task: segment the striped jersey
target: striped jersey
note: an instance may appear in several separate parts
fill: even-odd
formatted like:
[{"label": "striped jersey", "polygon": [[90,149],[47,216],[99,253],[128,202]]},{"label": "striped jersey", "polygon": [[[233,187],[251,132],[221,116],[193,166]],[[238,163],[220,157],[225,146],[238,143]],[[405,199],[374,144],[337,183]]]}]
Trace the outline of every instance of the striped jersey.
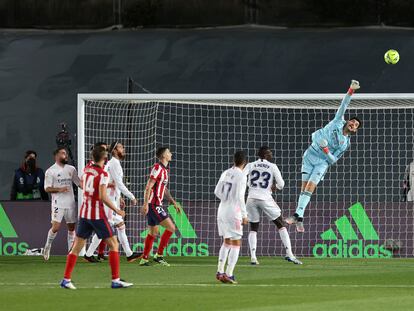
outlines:
[{"label": "striped jersey", "polygon": [[92,165],[84,168],[84,174],[82,178],[83,184],[83,198],[79,217],[82,218],[94,220],[107,218],[104,210],[104,206],[103,202],[99,198],[99,187],[102,185],[108,185],[109,179],[108,173],[106,172],[100,167],[96,165]]},{"label": "striped jersey", "polygon": [[169,168],[165,166],[161,163],[156,163],[153,167],[150,176],[151,179],[155,181],[155,184],[151,191],[149,202],[149,203],[153,204],[157,206],[161,206],[164,198],[165,189],[166,189],[169,179]]}]

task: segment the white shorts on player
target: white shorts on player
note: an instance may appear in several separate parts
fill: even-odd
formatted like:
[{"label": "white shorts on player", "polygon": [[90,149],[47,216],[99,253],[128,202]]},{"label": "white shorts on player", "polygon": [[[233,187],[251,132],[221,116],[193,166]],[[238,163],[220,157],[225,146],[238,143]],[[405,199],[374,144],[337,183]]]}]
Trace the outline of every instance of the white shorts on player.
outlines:
[{"label": "white shorts on player", "polygon": [[[106,206],[105,207],[105,212],[108,218],[109,223],[110,225],[115,227],[124,222],[124,218],[116,213],[114,213],[111,209]],[[110,198],[110,199],[114,205],[118,208],[120,208],[120,201],[114,198]]]},{"label": "white shorts on player", "polygon": [[248,198],[246,204],[247,213],[248,213],[249,222],[256,223],[260,222],[260,216],[262,211],[271,221],[273,221],[281,216],[281,210],[274,200],[263,200]]},{"label": "white shorts on player", "polygon": [[237,219],[232,220],[232,221],[220,219],[217,219],[217,220],[219,235],[225,239],[235,240],[239,240],[242,238],[243,234],[243,229],[241,220]]},{"label": "white shorts on player", "polygon": [[66,208],[52,207],[51,216],[51,223],[55,222],[60,223],[61,223],[63,219],[64,219],[66,223],[70,224],[78,222],[77,221],[77,212],[75,208]]}]

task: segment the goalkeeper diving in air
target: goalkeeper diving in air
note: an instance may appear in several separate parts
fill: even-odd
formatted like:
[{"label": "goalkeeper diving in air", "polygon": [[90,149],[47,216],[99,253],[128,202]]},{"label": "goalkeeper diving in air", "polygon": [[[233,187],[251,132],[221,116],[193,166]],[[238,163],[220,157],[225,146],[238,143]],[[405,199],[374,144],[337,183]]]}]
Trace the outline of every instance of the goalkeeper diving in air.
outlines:
[{"label": "goalkeeper diving in air", "polygon": [[334,119],[324,127],[312,133],[312,142],[308,149],[304,152],[301,173],[302,171],[302,181],[301,192],[299,197],[295,214],[289,217],[285,221],[289,224],[296,224],[296,230],[299,232],[304,232],[303,218],[305,210],[317,185],[323,178],[329,167],[338,161],[350,146],[350,136],[356,133],[361,126],[361,122],[357,117],[353,117],[346,121],[344,119],[344,114],[351,100],[352,95],[360,86],[358,81],[352,80],[349,90],[343,99]]}]

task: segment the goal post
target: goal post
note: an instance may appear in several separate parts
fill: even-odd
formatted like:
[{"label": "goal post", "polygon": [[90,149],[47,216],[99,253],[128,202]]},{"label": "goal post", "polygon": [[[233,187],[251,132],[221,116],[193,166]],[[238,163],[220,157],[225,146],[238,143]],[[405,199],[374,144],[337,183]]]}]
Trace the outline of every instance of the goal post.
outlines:
[{"label": "goal post", "polygon": [[[196,256],[217,255],[221,242],[217,232],[216,217],[218,202],[214,195],[214,188],[222,171],[230,167],[233,153],[244,149],[250,162],[255,161],[257,149],[262,145],[268,145],[273,151],[274,161],[279,167],[286,184],[282,192],[276,194],[275,198],[285,217],[294,212],[300,190],[302,155],[309,145],[312,132],[324,126],[333,118],[345,94],[78,94],[78,169],[81,173],[89,155],[89,149],[95,142],[119,140],[125,144],[127,156],[123,162],[125,182],[141,204],[146,182],[155,159],[155,151],[158,146],[169,146],[172,151],[170,190],[183,207],[184,213],[179,215],[169,208],[170,215],[178,228],[167,249],[168,256]],[[293,250],[299,256],[345,258],[414,257],[414,227],[413,202],[402,202],[402,183],[406,166],[414,160],[414,94],[355,94],[344,118],[358,116],[362,121],[362,128],[351,139],[351,147],[339,161],[331,167],[313,196],[305,214],[306,233],[296,233],[293,227],[289,227]],[[281,256],[284,250],[274,225],[264,216],[259,229],[257,255]],[[131,243],[136,250],[142,250],[146,229],[146,219],[139,214],[139,206],[127,209],[126,224]],[[247,238],[243,239],[242,255],[248,255]],[[246,225],[244,230],[246,238],[248,230]]]}]

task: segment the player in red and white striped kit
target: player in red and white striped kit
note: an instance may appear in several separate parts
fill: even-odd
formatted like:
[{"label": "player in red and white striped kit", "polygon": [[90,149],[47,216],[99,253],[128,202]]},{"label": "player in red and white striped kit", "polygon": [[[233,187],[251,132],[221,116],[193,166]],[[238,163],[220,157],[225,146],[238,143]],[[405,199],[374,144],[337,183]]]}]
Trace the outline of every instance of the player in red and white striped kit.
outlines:
[{"label": "player in red and white striped kit", "polygon": [[83,198],[79,216],[80,216],[77,229],[75,241],[71,251],[68,255],[63,279],[60,284],[61,288],[76,289],[71,280],[71,275],[76,263],[79,253],[84,246],[88,238],[95,232],[99,238],[104,239],[109,248],[109,262],[112,273],[112,279],[111,288],[125,288],[134,285],[121,280],[119,276],[120,261],[119,256],[117,239],[114,235],[111,227],[109,224],[104,208],[104,204],[118,214],[124,217],[125,212],[117,208],[108,197],[107,192],[107,187],[109,178],[108,173],[104,171],[103,167],[108,155],[105,147],[99,146],[92,151],[92,156],[95,163],[87,169],[82,177],[83,185]]},{"label": "player in red and white striped kit", "polygon": [[174,205],[177,213],[181,212],[180,207],[173,198],[167,188],[167,186],[169,179],[169,170],[168,165],[172,158],[172,154],[168,147],[159,147],[156,153],[159,162],[154,165],[151,172],[150,177],[146,186],[144,197],[144,203],[141,209],[142,214],[147,215],[149,232],[145,240],[144,251],[143,256],[139,264],[145,266],[149,265],[149,255],[152,249],[153,243],[158,233],[158,225],[162,225],[166,229],[161,237],[158,250],[154,257],[154,262],[166,266],[170,265],[164,260],[163,255],[164,250],[171,236],[175,231],[175,226],[174,224],[162,206],[164,194],[170,203]]},{"label": "player in red and white striped kit", "polygon": [[[112,159],[108,162],[106,166],[110,182],[114,184],[114,188],[108,189],[108,196],[114,204],[122,209],[121,202],[121,193],[130,199],[133,205],[137,205],[137,201],[135,197],[124,184],[123,179],[124,173],[120,161],[125,158],[125,149],[122,143],[118,141],[114,141],[111,145],[109,149],[112,155]],[[132,251],[127,237],[124,219],[106,207],[107,216],[109,221],[116,229],[118,238],[127,257],[127,262],[133,262],[141,256],[141,254]],[[93,254],[101,241],[95,233],[92,239],[91,243],[84,257],[87,261],[94,262]]]}]

